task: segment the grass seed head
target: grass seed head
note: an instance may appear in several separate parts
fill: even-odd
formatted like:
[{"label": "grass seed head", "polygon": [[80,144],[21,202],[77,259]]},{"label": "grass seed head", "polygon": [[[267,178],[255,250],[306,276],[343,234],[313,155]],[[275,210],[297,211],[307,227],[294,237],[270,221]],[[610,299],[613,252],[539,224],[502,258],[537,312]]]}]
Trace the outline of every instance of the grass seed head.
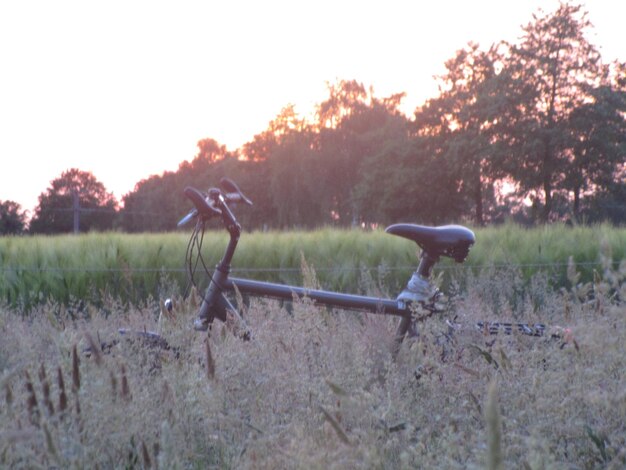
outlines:
[{"label": "grass seed head", "polygon": [[59,411],[64,412],[67,408],[67,398],[63,376],[61,367],[57,367],[57,382],[59,390]]},{"label": "grass seed head", "polygon": [[133,398],[132,397],[125,367],[122,363],[121,368],[121,396],[124,400],[129,401]]},{"label": "grass seed head", "polygon": [[113,371],[110,371],[109,375],[110,377],[112,401],[115,402],[117,398],[117,385],[118,387],[117,379]]},{"label": "grass seed head", "polygon": [[75,343],[72,349],[72,392],[77,393],[80,388],[81,383],[80,382],[80,362],[77,350],[77,346]]},{"label": "grass seed head", "polygon": [[51,400],[50,391],[50,384],[47,378],[47,376],[44,363],[42,362],[40,366],[39,375],[39,379],[42,387],[43,403],[47,410],[49,416],[54,415],[54,407]]},{"label": "grass seed head", "polygon": [[210,380],[214,379],[215,375],[215,365],[211,350],[209,341],[208,336],[205,340],[205,352],[206,370],[207,378]]},{"label": "grass seed head", "polygon": [[13,402],[13,394],[12,389],[9,383],[8,382],[5,386],[5,401],[8,407],[10,408]]},{"label": "grass seed head", "polygon": [[29,374],[26,370],[25,374],[26,378],[25,386],[27,393],[27,408],[29,417],[32,424],[38,425],[39,421],[39,413],[38,402],[33,384]]}]

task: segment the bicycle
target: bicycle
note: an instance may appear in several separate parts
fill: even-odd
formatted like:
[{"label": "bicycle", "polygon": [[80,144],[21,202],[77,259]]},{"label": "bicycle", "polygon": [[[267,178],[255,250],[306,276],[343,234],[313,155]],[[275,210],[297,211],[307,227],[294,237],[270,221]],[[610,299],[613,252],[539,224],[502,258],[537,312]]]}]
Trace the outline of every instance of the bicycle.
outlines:
[{"label": "bicycle", "polygon": [[[416,324],[441,311],[437,304],[443,293],[433,285],[430,279],[433,267],[443,257],[449,257],[459,264],[465,261],[475,240],[475,235],[469,228],[459,225],[430,226],[402,223],[386,227],[385,232],[415,242],[421,249],[419,264],[409,280],[405,289],[394,299],[357,295],[235,277],[230,276],[231,262],[241,235],[241,227],[229,205],[239,203],[253,205],[251,201],[231,179],[221,178],[219,188],[212,188],[204,193],[192,187],[185,187],[184,194],[193,204],[194,208],[178,222],[179,228],[191,221],[196,221],[189,243],[186,256],[189,277],[192,283],[199,263],[210,280],[193,326],[196,331],[208,331],[216,318],[225,323],[229,313],[235,317],[242,328],[242,339],[251,339],[251,333],[242,316],[229,300],[225,294],[238,292],[243,295],[275,298],[289,301],[295,298],[307,298],[317,304],[341,309],[354,310],[399,317],[393,343],[393,356],[397,354],[405,337],[417,335]],[[221,260],[211,273],[201,255],[202,241],[207,222],[214,218],[219,218],[230,237]],[[510,335],[514,329],[523,334],[542,337],[546,325],[539,324],[480,322],[475,326],[489,334],[496,334],[500,331]],[[454,329],[456,325],[447,321],[449,329]],[[171,302],[166,300],[166,305],[170,310]],[[418,310],[424,313],[418,315]]]}]

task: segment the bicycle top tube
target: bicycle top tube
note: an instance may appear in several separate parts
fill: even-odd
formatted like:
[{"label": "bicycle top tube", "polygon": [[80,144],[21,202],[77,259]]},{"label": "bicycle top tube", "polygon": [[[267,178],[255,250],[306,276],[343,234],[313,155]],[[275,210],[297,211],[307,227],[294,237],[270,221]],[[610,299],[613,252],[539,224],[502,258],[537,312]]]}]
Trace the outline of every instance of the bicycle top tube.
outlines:
[{"label": "bicycle top tube", "polygon": [[247,294],[280,299],[291,301],[294,297],[311,299],[316,303],[348,310],[360,310],[389,315],[404,316],[411,312],[405,304],[400,304],[395,300],[376,297],[347,294],[317,289],[312,289],[268,282],[237,278],[229,278],[224,283],[223,289],[232,291],[236,289],[243,294]]}]

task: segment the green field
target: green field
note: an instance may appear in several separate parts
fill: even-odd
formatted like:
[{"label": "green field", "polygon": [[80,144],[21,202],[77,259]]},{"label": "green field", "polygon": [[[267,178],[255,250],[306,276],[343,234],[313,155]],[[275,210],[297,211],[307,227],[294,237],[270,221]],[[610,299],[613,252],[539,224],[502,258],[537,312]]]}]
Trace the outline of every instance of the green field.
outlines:
[{"label": "green field", "polygon": [[[63,303],[82,302],[100,304],[104,298],[111,297],[136,304],[180,292],[185,286],[184,260],[188,234],[179,232],[163,234],[92,233],[78,236],[32,237],[0,237],[0,302],[25,310],[50,300]],[[412,242],[377,231],[323,229],[311,232],[256,232],[243,234],[233,264],[233,275],[294,284],[301,283],[302,258],[315,271],[320,285],[327,289],[359,293],[373,290],[394,295],[417,265],[417,247]],[[477,242],[464,265],[456,265],[448,259],[436,266],[447,278],[465,279],[470,272],[474,275],[497,271],[519,278],[524,284],[539,272],[555,287],[567,286],[567,265],[571,256],[581,274],[581,282],[593,279],[593,271],[602,272],[609,258],[616,264],[626,258],[626,230],[605,225],[582,227],[549,226],[532,229],[524,229],[511,225],[476,229]],[[205,237],[203,253],[210,268],[216,264],[226,244],[226,234],[209,231]]]}]

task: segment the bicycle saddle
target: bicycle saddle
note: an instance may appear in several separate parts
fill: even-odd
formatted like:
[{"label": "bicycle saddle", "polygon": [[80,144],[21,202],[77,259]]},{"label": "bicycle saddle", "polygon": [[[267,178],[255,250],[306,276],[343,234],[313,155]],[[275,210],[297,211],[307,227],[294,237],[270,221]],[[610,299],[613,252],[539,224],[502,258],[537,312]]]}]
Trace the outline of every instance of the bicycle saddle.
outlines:
[{"label": "bicycle saddle", "polygon": [[471,230],[463,226],[457,225],[449,225],[433,227],[413,224],[395,224],[386,228],[384,232],[406,238],[415,242],[427,253],[432,257],[447,256],[453,258],[456,262],[461,263],[465,260],[469,252],[471,246],[475,241],[475,235]]}]

